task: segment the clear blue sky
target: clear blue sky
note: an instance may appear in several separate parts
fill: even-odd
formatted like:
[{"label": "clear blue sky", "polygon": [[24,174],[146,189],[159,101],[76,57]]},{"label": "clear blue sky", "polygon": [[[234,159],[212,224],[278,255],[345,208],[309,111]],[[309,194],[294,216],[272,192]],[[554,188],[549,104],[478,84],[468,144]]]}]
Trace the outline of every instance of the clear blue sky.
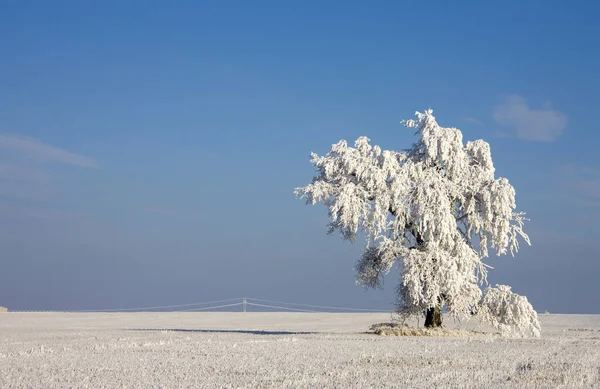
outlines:
[{"label": "clear blue sky", "polygon": [[189,2],[121,1],[6,1],[0,2],[0,304],[15,309],[94,309],[182,303],[246,296],[288,301],[386,309],[393,305],[397,273],[388,276],[384,291],[366,291],[354,284],[353,264],[362,251],[362,242],[351,244],[326,234],[327,212],[323,206],[307,207],[292,194],[294,188],[309,183],[313,175],[308,152],[326,153],[332,143],[365,135],[385,149],[407,148],[413,140],[412,133],[399,124],[417,111],[432,107],[441,125],[460,127],[467,141],[482,138],[490,143],[498,175],[508,177],[517,190],[517,206],[532,218],[527,227],[534,245],[524,248],[517,257],[491,257],[491,282],[506,283],[528,298],[539,312],[600,313],[597,277],[600,272],[600,163],[597,158],[600,137],[595,116],[600,88],[600,30],[597,1],[417,2],[239,1]]}]

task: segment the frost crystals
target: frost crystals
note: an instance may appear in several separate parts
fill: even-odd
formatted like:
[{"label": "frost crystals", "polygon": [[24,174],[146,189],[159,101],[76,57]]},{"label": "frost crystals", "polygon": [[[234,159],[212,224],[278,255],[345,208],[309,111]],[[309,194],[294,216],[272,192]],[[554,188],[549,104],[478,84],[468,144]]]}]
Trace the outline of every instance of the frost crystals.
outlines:
[{"label": "frost crystals", "polygon": [[498,255],[518,252],[518,236],[529,244],[529,239],[523,230],[524,214],[515,212],[515,190],[506,178],[496,178],[489,144],[481,140],[464,143],[459,129],[439,127],[430,109],[422,113],[416,112],[417,119],[404,122],[405,126],[416,129],[419,140],[410,149],[403,151],[382,150],[377,146],[372,146],[366,137],[359,137],[352,148],[342,139],[325,156],[311,155],[311,162],[318,172],[310,185],[295,189],[296,196],[305,199],[310,204],[321,202],[328,207],[330,217],[329,232],[339,231],[344,239],[355,240],[358,234],[364,234],[366,241],[364,253],[356,265],[357,282],[368,287],[380,287],[383,277],[396,264],[400,270],[400,283],[398,287],[398,312],[406,316],[419,316],[431,308],[446,306],[448,314],[458,318],[468,318],[477,312],[479,317],[491,323],[507,334],[528,334],[539,337],[540,331],[536,313],[526,299],[511,292],[509,287],[488,288],[484,296],[481,289],[487,282],[487,266],[483,261],[492,249]]}]

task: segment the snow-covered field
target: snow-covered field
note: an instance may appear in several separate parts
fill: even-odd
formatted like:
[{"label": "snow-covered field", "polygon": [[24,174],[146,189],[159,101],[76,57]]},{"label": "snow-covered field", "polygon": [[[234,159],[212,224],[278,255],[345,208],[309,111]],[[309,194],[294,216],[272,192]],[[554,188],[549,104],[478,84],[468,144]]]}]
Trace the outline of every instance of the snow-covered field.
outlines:
[{"label": "snow-covered field", "polygon": [[389,314],[290,313],[155,313],[0,313],[0,388],[314,388],[432,388],[481,388],[500,387],[519,388],[600,387],[600,315],[541,315],[542,339],[507,339],[494,336],[469,336],[449,338],[405,337],[383,337],[365,333],[371,324],[390,320]]}]

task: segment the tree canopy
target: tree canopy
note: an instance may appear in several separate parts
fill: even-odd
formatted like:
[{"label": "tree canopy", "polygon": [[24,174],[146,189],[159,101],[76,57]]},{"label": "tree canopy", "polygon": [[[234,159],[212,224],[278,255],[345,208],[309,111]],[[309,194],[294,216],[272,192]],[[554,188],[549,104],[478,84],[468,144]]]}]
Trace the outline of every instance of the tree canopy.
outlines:
[{"label": "tree canopy", "polygon": [[295,189],[296,196],[303,198],[310,204],[321,202],[329,208],[329,232],[339,231],[344,239],[354,241],[358,234],[364,234],[366,244],[362,256],[356,264],[357,282],[367,287],[380,287],[384,276],[397,264],[400,270],[397,311],[404,316],[440,315],[439,322],[430,325],[441,325],[441,310],[444,306],[449,314],[457,318],[467,318],[475,314],[507,333],[539,335],[540,331],[537,315],[525,297],[515,295],[508,286],[486,287],[489,266],[482,261],[493,251],[498,255],[518,252],[520,238],[529,244],[529,238],[523,230],[524,213],[516,212],[515,190],[506,178],[496,178],[489,144],[481,139],[464,144],[461,131],[455,128],[446,128],[439,126],[431,110],[416,114],[416,120],[403,121],[406,127],[415,129],[419,139],[411,148],[401,151],[384,150],[371,144],[367,137],[359,137],[352,148],[342,139],[323,157],[311,152],[311,161],[318,173],[309,185]]}]

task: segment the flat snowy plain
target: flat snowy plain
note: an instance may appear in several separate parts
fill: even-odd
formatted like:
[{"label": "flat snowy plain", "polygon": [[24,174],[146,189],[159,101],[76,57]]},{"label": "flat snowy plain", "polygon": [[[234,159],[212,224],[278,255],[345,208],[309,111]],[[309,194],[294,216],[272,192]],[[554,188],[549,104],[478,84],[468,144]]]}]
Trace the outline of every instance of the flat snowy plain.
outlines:
[{"label": "flat snowy plain", "polygon": [[[0,313],[0,388],[363,388],[506,388],[600,388],[600,315],[541,315],[542,339],[509,339],[488,335],[437,338],[425,337],[386,337],[365,333],[371,324],[389,321],[390,314],[300,313]],[[448,327],[458,327],[447,319]]]}]

